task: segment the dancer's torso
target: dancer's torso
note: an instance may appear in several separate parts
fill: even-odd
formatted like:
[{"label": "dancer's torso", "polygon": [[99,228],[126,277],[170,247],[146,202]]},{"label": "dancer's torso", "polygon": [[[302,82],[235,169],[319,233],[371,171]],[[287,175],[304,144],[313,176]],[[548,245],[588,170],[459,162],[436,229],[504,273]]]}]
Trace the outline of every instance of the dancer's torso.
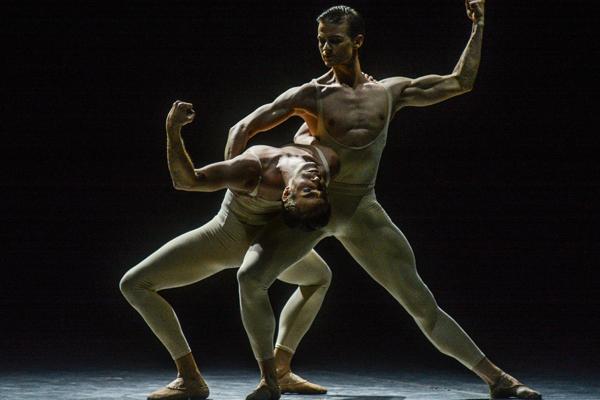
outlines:
[{"label": "dancer's torso", "polygon": [[356,89],[338,85],[321,84],[317,80],[312,80],[316,90],[317,114],[317,127],[314,133],[322,145],[330,147],[339,155],[341,169],[330,185],[330,191],[343,190],[363,190],[374,186],[383,149],[386,143],[388,128],[391,115],[391,107],[392,101],[388,90],[382,85],[378,83],[367,83]]},{"label": "dancer's torso", "polygon": [[260,167],[261,174],[255,187],[247,193],[237,193],[228,189],[222,206],[232,211],[242,222],[254,225],[264,225],[282,210],[281,199],[283,184],[280,171],[277,165],[281,157],[298,157],[305,161],[313,161],[320,165],[325,171],[325,180],[329,182],[329,164],[322,150],[312,146],[292,145],[276,148],[261,145],[251,147],[245,152],[250,158],[254,158]]},{"label": "dancer's torso", "polygon": [[[350,93],[351,88],[321,84],[313,80],[316,90],[317,112],[317,128],[315,135],[322,145],[329,147],[336,152],[340,160],[341,170],[331,181],[328,189],[333,208],[332,222],[327,230],[331,232],[337,230],[336,226],[348,219],[360,203],[375,201],[373,190],[382,153],[386,143],[389,124],[392,111],[392,100],[389,91],[380,83],[367,83],[361,90]],[[222,205],[232,211],[242,222],[252,225],[264,225],[273,219],[281,210],[281,200],[267,200],[258,195],[261,189],[257,186],[250,195],[234,193],[228,190]],[[252,151],[261,162],[263,168],[267,167],[261,159],[260,145]]]},{"label": "dancer's torso", "polygon": [[316,89],[317,117],[315,135],[322,145],[329,147],[338,154],[341,169],[328,188],[329,198],[332,205],[332,215],[329,223],[324,230],[324,235],[344,235],[345,232],[356,228],[355,223],[361,224],[361,216],[377,205],[374,188],[381,157],[386,143],[389,124],[392,114],[392,99],[389,90],[378,82],[369,82],[356,89],[338,85],[332,85],[313,80]]},{"label": "dancer's torso", "polygon": [[233,193],[231,190],[227,190],[222,205],[222,211],[232,212],[241,222],[251,225],[265,225],[278,215],[282,208],[280,200],[266,200],[258,196],[254,197],[246,195]]}]

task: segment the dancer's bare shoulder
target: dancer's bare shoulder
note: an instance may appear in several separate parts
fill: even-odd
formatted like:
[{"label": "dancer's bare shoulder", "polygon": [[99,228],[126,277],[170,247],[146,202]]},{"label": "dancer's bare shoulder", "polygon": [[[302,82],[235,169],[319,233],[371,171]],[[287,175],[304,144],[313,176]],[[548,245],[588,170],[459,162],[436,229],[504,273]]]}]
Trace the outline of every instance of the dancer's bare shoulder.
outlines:
[{"label": "dancer's bare shoulder", "polygon": [[285,151],[281,148],[265,145],[255,145],[248,148],[241,156],[248,160],[252,160],[260,169],[260,173],[265,179],[265,175],[272,175],[272,170],[276,169],[277,162],[284,152]]}]

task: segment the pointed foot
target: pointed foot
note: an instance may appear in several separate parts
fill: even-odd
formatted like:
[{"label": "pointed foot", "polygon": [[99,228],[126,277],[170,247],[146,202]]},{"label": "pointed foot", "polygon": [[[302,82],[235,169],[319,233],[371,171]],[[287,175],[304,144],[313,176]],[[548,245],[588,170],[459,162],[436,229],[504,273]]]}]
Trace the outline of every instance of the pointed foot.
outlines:
[{"label": "pointed foot", "polygon": [[246,400],[279,400],[281,393],[279,387],[275,385],[268,385],[266,381],[262,379],[259,384],[257,388],[246,397]]},{"label": "pointed foot", "polygon": [[306,394],[312,395],[315,394],[323,394],[327,393],[327,389],[324,387],[317,384],[312,383],[305,379],[297,375],[290,371],[289,371],[279,377],[279,385],[281,393]]},{"label": "pointed foot", "polygon": [[497,382],[490,386],[490,399],[508,399],[512,398],[536,400],[541,400],[542,398],[540,393],[523,384],[513,377],[505,373],[503,373],[500,377]]},{"label": "pointed foot", "polygon": [[147,398],[149,400],[204,400],[208,398],[209,394],[209,388],[203,380],[191,380],[185,381],[183,378],[179,377],[163,388],[157,390],[149,394]]}]

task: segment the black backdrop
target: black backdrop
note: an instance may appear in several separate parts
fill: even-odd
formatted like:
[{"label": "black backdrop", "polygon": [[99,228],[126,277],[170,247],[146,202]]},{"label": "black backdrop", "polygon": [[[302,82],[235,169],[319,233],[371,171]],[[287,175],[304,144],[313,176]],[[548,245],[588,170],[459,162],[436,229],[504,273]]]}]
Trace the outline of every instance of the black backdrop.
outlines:
[{"label": "black backdrop", "polygon": [[[332,2],[132,2],[112,6],[99,3],[8,3],[3,6],[1,43],[5,70],[0,83],[4,96],[2,127],[2,271],[0,303],[1,366],[169,366],[168,355],[119,293],[118,282],[124,272],[170,238],[205,223],[218,210],[222,193],[200,194],[176,192],[171,186],[165,159],[164,117],[176,98],[193,102],[199,116],[184,132],[187,146],[197,165],[222,159],[228,128],[259,105],[268,102],[285,89],[324,73],[316,48],[314,17]],[[416,253],[420,272],[442,306],[462,324],[494,361],[510,368],[554,368],[559,363],[574,368],[590,368],[599,342],[598,239],[596,233],[600,219],[597,153],[600,149],[594,117],[598,69],[591,61],[598,52],[592,30],[599,21],[584,2],[524,2],[488,1],[483,57],[475,91],[433,107],[402,110],[391,125],[377,183],[378,199],[409,239]],[[369,278],[334,239],[326,239],[317,247],[334,271],[332,287],[317,321],[300,348],[297,361],[321,366],[361,363],[403,366],[422,364],[460,370],[459,365],[435,352],[403,310]],[[366,17],[367,35],[361,58],[364,70],[377,78],[451,72],[467,40],[471,27],[461,1],[348,1]],[[254,365],[240,320],[234,271],[226,271],[199,284],[164,293],[177,310],[202,367],[217,365]],[[294,118],[272,132],[256,138],[255,143],[279,145],[289,142],[300,121]],[[277,283],[271,292],[275,309],[280,309],[291,287]]]}]

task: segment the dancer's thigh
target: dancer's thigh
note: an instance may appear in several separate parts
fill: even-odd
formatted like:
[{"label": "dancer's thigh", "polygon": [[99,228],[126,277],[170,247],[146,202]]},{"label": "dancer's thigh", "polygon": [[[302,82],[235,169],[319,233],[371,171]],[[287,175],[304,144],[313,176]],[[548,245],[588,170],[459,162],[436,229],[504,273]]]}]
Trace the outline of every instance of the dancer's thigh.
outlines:
[{"label": "dancer's thigh", "polygon": [[316,251],[313,249],[301,259],[281,273],[278,277],[279,280],[287,283],[305,286],[318,285],[328,283],[331,278],[331,271],[329,267]]},{"label": "dancer's thigh", "polygon": [[151,289],[158,290],[182,286],[196,282],[227,268],[239,267],[253,235],[252,230],[258,231],[258,227],[249,227],[234,219],[231,215],[226,218],[218,215],[203,226],[174,238],[145,259],[127,273],[132,275],[144,285]]},{"label": "dancer's thigh", "polygon": [[410,311],[416,311],[425,304],[434,304],[433,296],[418,274],[416,268],[414,254],[405,236],[391,220],[387,214],[373,196],[359,206],[356,213],[348,223],[341,234],[336,236],[355,259],[367,272],[374,279],[385,288],[402,304]]},{"label": "dancer's thigh", "polygon": [[241,281],[246,280],[258,281],[265,287],[270,286],[279,275],[306,255],[324,235],[322,231],[305,232],[288,227],[278,218],[263,229],[248,249],[238,275]]}]

